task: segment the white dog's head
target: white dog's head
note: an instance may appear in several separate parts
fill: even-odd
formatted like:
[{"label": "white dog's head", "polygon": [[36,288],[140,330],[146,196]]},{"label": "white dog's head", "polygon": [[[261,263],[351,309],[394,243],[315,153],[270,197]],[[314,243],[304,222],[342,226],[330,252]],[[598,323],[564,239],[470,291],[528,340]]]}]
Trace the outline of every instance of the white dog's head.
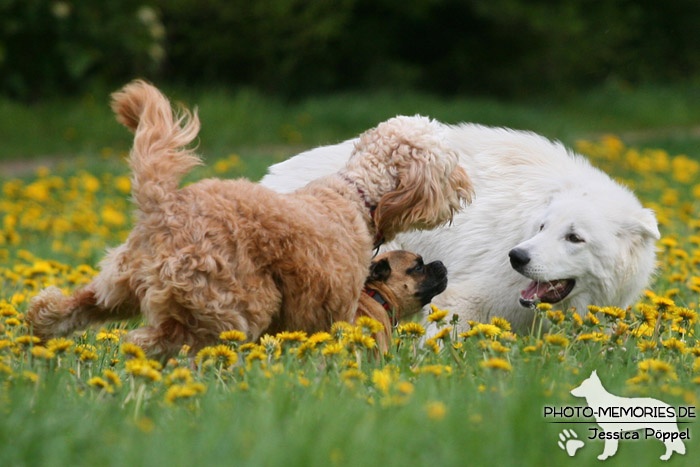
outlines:
[{"label": "white dog's head", "polygon": [[472,189],[471,182],[465,171],[458,164],[458,155],[444,137],[445,126],[426,117],[415,116],[393,118],[362,134],[342,174],[354,181],[366,196],[370,204],[376,206],[375,221],[377,228],[383,235],[386,241],[390,241],[398,233],[414,229],[432,229],[451,220],[455,212],[471,199]]},{"label": "white dog's head", "polygon": [[550,204],[543,210],[540,218],[534,220],[532,237],[514,247],[509,253],[511,265],[515,270],[532,281],[521,293],[520,304],[528,308],[537,302],[558,303],[562,308],[577,307],[580,312],[586,312],[586,304],[597,304],[603,306],[613,304],[629,304],[644,286],[654,268],[655,258],[654,241],[660,237],[653,211],[643,208],[630,192],[622,192],[626,197],[611,202],[609,196],[621,196],[619,191],[602,190],[598,193],[594,188],[586,192],[572,191],[555,193]]}]

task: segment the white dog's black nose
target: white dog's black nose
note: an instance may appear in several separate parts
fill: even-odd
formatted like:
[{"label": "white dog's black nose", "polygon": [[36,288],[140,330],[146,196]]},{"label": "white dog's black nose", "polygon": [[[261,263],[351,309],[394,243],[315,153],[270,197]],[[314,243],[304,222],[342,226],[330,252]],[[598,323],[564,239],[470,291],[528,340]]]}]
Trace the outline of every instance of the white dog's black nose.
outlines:
[{"label": "white dog's black nose", "polygon": [[530,262],[530,257],[528,253],[524,250],[520,248],[515,248],[509,251],[509,256],[511,265],[515,270],[519,270]]}]

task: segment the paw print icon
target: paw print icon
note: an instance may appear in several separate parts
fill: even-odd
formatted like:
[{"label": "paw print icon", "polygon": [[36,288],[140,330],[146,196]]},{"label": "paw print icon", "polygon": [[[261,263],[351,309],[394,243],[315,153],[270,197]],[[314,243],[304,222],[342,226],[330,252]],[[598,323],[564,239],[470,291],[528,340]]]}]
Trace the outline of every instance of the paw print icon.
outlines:
[{"label": "paw print icon", "polygon": [[559,435],[558,445],[562,450],[566,451],[569,456],[573,457],[580,448],[584,446],[584,442],[578,439],[577,440],[578,436],[574,430],[564,429]]}]

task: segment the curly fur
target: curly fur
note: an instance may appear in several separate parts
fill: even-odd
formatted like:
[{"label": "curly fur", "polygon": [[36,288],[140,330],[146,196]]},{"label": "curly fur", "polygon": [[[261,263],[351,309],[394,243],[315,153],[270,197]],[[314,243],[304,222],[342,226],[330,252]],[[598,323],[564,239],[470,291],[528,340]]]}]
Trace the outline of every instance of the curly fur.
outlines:
[{"label": "curly fur", "polygon": [[[31,301],[27,317],[36,335],[44,337],[69,333],[92,323],[143,315],[147,324],[125,336],[153,355],[170,355],[187,343],[193,351],[216,340],[221,331],[233,329],[243,330],[251,341],[263,333],[286,329],[313,332],[328,329],[334,320],[352,321],[370,263],[373,241],[378,229],[388,241],[403,230],[432,228],[449,221],[472,192],[468,176],[457,164],[457,156],[439,132],[437,123],[426,118],[396,117],[361,135],[345,168],[338,173],[314,181],[291,194],[282,195],[247,180],[207,179],[178,190],[179,179],[202,160],[185,147],[196,137],[200,126],[197,114],[184,110],[175,116],[168,100],[153,86],[137,80],[114,94],[112,106],[119,121],[135,133],[129,164],[132,171],[132,193],[137,209],[137,222],[125,243],[109,251],[100,264],[101,272],[86,288],[67,298],[55,288],[46,289]],[[373,217],[366,205],[378,206]]]}]

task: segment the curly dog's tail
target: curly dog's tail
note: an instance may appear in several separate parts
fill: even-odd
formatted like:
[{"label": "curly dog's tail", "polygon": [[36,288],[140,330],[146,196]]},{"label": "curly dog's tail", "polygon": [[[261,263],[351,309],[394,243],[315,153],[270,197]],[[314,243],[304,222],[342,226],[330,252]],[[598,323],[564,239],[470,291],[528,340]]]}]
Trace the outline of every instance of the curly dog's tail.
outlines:
[{"label": "curly dog's tail", "polygon": [[194,167],[201,164],[201,159],[191,150],[184,147],[194,140],[200,130],[200,123],[196,111],[193,113],[183,107],[175,114],[167,98],[153,86],[140,79],[126,85],[123,89],[112,94],[112,108],[119,122],[135,133],[133,146],[129,158],[129,165],[132,171],[132,195],[140,210],[147,213],[156,210],[169,194],[177,189],[180,179]]}]

